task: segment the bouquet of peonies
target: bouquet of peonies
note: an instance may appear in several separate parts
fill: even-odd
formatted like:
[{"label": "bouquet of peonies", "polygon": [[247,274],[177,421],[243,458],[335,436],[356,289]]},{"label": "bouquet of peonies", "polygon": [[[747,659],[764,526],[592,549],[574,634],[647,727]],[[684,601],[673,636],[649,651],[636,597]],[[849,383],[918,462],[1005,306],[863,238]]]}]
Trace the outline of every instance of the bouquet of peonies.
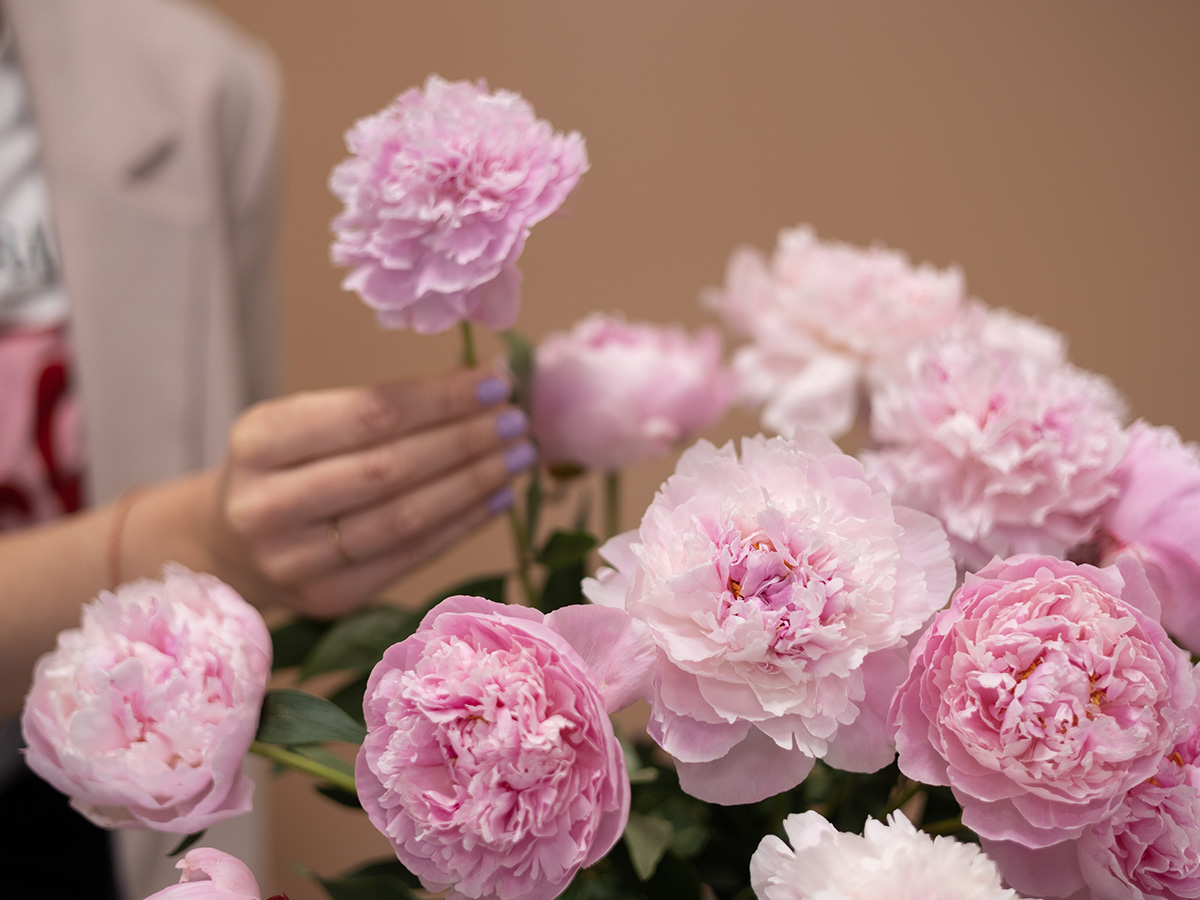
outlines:
[{"label": "bouquet of peonies", "polygon": [[[101,595],[41,663],[23,717],[30,766],[102,826],[140,825],[190,835],[249,807],[251,786],[239,768],[247,750],[310,773],[331,800],[361,808],[391,843],[396,857],[322,882],[332,898],[411,898],[421,889],[474,900],[664,898],[1200,898],[1200,677],[1187,652],[1200,650],[1200,453],[1170,429],[1126,422],[1122,399],[1105,379],[1072,366],[1054,330],[967,297],[961,272],[912,265],[901,252],[824,242],[806,227],[783,232],[772,260],[742,249],[708,302],[745,342],[724,369],[720,337],[594,315],[532,348],[510,333],[514,373],[545,463],[514,513],[515,569],[455,586],[417,612],[382,605],[331,622],[293,621],[273,633],[274,667],[346,675],[329,698],[297,690],[264,691],[273,650],[260,618],[224,585],[181,569]],[[384,325],[433,332],[472,322],[507,329],[519,310],[517,261],[531,226],[556,210],[588,166],[581,137],[556,133],[516,94],[433,78],[348,132],[351,156],[332,176],[347,209],[335,222],[334,257]],[[720,447],[702,440],[686,449],[632,532],[614,534],[617,470],[685,445],[737,400],[761,408],[765,434]],[[259,898],[256,881],[239,862],[215,850],[193,849],[181,860],[182,880],[154,897]],[[572,530],[541,528],[543,505],[591,471],[603,478],[610,531],[595,568],[585,512]],[[611,713],[641,701],[646,727],[614,726]],[[857,425],[867,444],[855,458],[833,443]],[[353,766],[323,746],[337,741],[359,745]]]}]

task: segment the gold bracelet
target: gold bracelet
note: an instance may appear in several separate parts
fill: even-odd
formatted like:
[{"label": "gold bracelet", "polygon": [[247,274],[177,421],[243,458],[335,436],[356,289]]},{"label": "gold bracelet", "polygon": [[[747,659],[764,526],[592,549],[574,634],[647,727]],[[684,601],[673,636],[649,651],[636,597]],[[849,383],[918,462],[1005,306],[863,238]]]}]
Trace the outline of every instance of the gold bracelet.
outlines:
[{"label": "gold bracelet", "polygon": [[108,569],[110,590],[114,590],[121,584],[121,549],[124,526],[129,513],[140,491],[140,486],[134,486],[123,492],[114,505],[109,531],[108,552]]}]

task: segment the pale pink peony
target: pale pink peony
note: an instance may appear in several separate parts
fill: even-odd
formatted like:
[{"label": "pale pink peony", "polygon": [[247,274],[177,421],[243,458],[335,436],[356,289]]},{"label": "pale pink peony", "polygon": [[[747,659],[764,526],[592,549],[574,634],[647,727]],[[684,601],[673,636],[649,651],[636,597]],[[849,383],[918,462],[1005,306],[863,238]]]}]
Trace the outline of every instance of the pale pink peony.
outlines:
[{"label": "pale pink peony", "polygon": [[253,783],[242,771],[242,761],[254,737],[271,662],[271,639],[260,614],[229,587],[213,577],[172,564],[165,567],[162,581],[132,581],[84,605],[81,628],[60,632],[56,649],[40,658],[21,718],[27,763],[33,771],[71,799],[72,806],[96,824],[107,827],[137,826],[173,833],[193,833],[250,809]]},{"label": "pale pink peony", "polygon": [[603,857],[624,831],[631,794],[622,751],[606,713],[644,692],[652,658],[652,645],[637,625],[619,611],[580,606],[565,608],[545,617],[535,610],[461,596],[445,600],[426,616],[413,636],[389,648],[370,676],[363,704],[368,734],[356,761],[358,795],[373,824],[390,840],[399,858],[430,891],[450,890],[449,897],[549,899],[563,891],[577,871]]},{"label": "pale pink peony", "polygon": [[1074,367],[1061,358],[1061,346],[1045,328],[1010,314],[973,307],[954,326],[910,351],[903,371],[879,382],[872,396],[871,437],[879,449],[862,454],[867,470],[881,479],[898,501],[937,516],[946,528],[956,558],[966,570],[976,569],[993,556],[1038,553],[1059,556],[1094,532],[1102,505],[1117,493],[1113,472],[1125,449],[1122,401],[1107,380]]},{"label": "pale pink peony", "polygon": [[[1038,891],[1048,897],[1107,900],[1195,900],[1200,894],[1200,706],[1195,703],[1190,711],[1191,732],[1161,761],[1154,777],[1134,785],[1114,813],[1085,830],[1079,838],[1036,851],[1010,842],[984,842],[989,854],[994,855],[1007,881],[1019,888]],[[1200,668],[1192,672],[1200,678]]]},{"label": "pale pink peony", "polygon": [[181,870],[180,881],[150,896],[145,900],[260,900],[261,892],[251,870],[238,859],[221,851],[209,848],[197,848],[188,852],[176,866]]},{"label": "pale pink peony", "polygon": [[722,344],[716,332],[708,328],[691,337],[681,328],[628,323],[618,317],[593,314],[577,323],[570,331],[551,334],[537,347],[531,392],[532,428],[546,462],[612,470],[636,461],[662,456],[719,418],[726,410],[733,396],[732,376],[721,365]]},{"label": "pale pink peony", "polygon": [[565,136],[535,116],[531,106],[516,93],[500,90],[490,94],[486,82],[448,82],[432,74],[422,89],[408,89],[380,113],[360,120],[345,136],[352,156],[334,168],[330,188],[346,205],[334,222],[333,261],[351,269],[342,286],[357,291],[386,327],[410,327],[421,333],[442,332],[465,320],[504,330],[513,324],[519,307],[520,274],[516,264],[532,226],[556,211],[588,166],[584,141],[575,131]]},{"label": "pale pink peony", "polygon": [[945,837],[932,837],[916,829],[900,812],[893,812],[886,824],[869,818],[862,836],[839,832],[819,814],[811,811],[789,815],[782,823],[791,846],[772,834],[764,838],[751,858],[751,883],[758,900],[1016,900],[1018,894],[1002,886],[996,867],[976,846]]},{"label": "pale pink peony", "polygon": [[738,351],[733,362],[743,401],[763,408],[763,425],[788,436],[798,428],[813,427],[837,437],[848,431],[855,421],[866,377],[874,368],[894,366],[912,345],[951,323],[964,296],[964,281],[958,269],[940,270],[928,265],[913,267],[904,253],[879,247],[866,249],[819,239],[808,225],[782,231],[770,263],[756,250],[741,248],[731,256],[724,289],[709,296],[730,328],[753,339],[751,344]]},{"label": "pale pink peony", "polygon": [[963,809],[963,822],[983,837],[1038,849],[1079,837],[1088,829],[1114,815],[1129,790],[1154,775],[1162,758],[1182,736],[1197,691],[1185,653],[1171,642],[1157,621],[1158,604],[1140,566],[1131,559],[1101,570],[1047,557],[1027,556],[995,561],[967,579],[947,610],[940,612],[912,652],[911,672],[893,700],[891,719],[902,773],[928,784],[949,784]]},{"label": "pale pink peony", "polygon": [[1150,582],[1162,604],[1162,622],[1167,631],[1194,653],[1200,651],[1200,446],[1183,443],[1175,430],[1164,427],[1153,427],[1139,421],[1130,427],[1128,450],[1112,476],[1119,493],[1101,509],[1099,531],[1088,550],[1105,565],[1124,555],[1131,555],[1143,562]]},{"label": "pale pink peony", "polygon": [[584,585],[592,602],[621,607],[648,625],[659,650],[649,733],[676,760],[682,788],[700,799],[727,804],[753,802],[799,784],[818,757],[846,771],[873,771],[889,763],[895,754],[884,723],[893,690],[904,679],[909,638],[948,598],[956,578],[943,531],[931,517],[894,505],[879,484],[864,477],[860,464],[817,431],[804,431],[792,441],[759,437],[743,439],[740,460],[731,444],[719,449],[703,440],[685,452],[644,515],[639,529],[609,541],[599,551],[612,566]]}]

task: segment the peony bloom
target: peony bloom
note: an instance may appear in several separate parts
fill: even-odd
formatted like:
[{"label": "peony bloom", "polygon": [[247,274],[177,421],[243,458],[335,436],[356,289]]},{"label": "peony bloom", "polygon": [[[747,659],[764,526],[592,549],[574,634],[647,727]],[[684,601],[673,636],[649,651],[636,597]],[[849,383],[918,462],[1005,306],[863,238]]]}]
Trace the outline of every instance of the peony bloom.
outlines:
[{"label": "peony bloom", "polygon": [[1113,472],[1125,449],[1122,402],[1107,380],[1064,362],[1060,346],[1045,328],[1010,315],[974,307],[955,326],[912,350],[901,373],[879,382],[872,396],[871,437],[880,449],[862,455],[868,470],[880,478],[898,501],[937,516],[945,526],[958,562],[970,571],[993,557],[1031,552],[1059,556],[1094,532],[1102,505],[1117,493]]},{"label": "peony bloom", "polygon": [[751,859],[751,883],[758,900],[936,900],[943,897],[958,900],[1017,900],[1016,892],[1002,887],[996,867],[977,847],[946,837],[932,837],[916,829],[900,812],[893,812],[887,824],[871,819],[866,822],[863,836],[839,832],[816,811],[788,815],[783,824],[792,848],[773,834],[764,838]]},{"label": "peony bloom", "polygon": [[520,276],[516,263],[532,226],[556,211],[588,166],[584,141],[575,131],[565,136],[552,130],[518,94],[502,90],[489,94],[486,82],[448,82],[431,74],[423,88],[406,91],[380,113],[360,120],[345,136],[352,156],[338,165],[331,176],[330,188],[346,205],[334,222],[333,261],[351,269],[342,286],[357,291],[386,327],[410,327],[423,334],[444,331],[463,321],[478,321],[495,330],[511,327],[518,312]]},{"label": "peony bloom", "polygon": [[182,871],[179,883],[162,889],[145,900],[260,900],[261,894],[257,883],[249,868],[237,858],[218,850],[207,848],[199,848],[189,851],[177,865]]},{"label": "peony bloom", "polygon": [[1128,448],[1112,477],[1119,493],[1100,510],[1099,536],[1088,549],[1105,565],[1126,554],[1141,560],[1162,606],[1163,627],[1192,652],[1200,652],[1200,446],[1184,443],[1172,428],[1156,428],[1139,421],[1130,427]]},{"label": "peony bloom", "polygon": [[837,437],[848,431],[855,421],[866,376],[875,369],[895,366],[912,345],[950,324],[964,296],[964,281],[958,269],[940,270],[926,264],[914,268],[903,253],[878,247],[864,249],[837,242],[821,242],[808,225],[781,232],[770,264],[758,251],[742,247],[731,256],[724,289],[712,293],[711,301],[731,329],[753,340],[736,354],[734,364],[743,401],[763,408],[763,425],[785,436],[807,426]]},{"label": "peony bloom", "polygon": [[794,440],[745,438],[740,460],[731,444],[719,449],[703,440],[685,452],[646,512],[639,529],[609,541],[599,551],[612,566],[584,584],[585,593],[595,603],[621,607],[647,624],[659,649],[649,733],[676,760],[682,788],[703,800],[727,804],[753,802],[797,785],[819,757],[846,771],[873,771],[889,763],[895,755],[885,729],[887,705],[906,672],[907,641],[950,596],[955,576],[944,533],[931,517],[894,505],[880,485],[864,477],[860,464],[818,432],[805,431]]},{"label": "peony bloom", "polygon": [[627,323],[621,318],[594,314],[577,323],[569,333],[550,334],[537,348],[531,392],[533,430],[546,462],[610,470],[644,459],[665,455],[673,447],[718,419],[726,411],[733,394],[732,378],[721,366],[721,343],[716,331],[704,330],[692,339],[682,329]]},{"label": "peony bloom", "polygon": [[652,649],[635,624],[618,611],[572,606],[545,617],[531,609],[460,596],[445,600],[426,616],[414,635],[388,649],[371,674],[363,703],[368,734],[356,761],[356,781],[360,799],[373,824],[390,840],[400,860],[432,891],[450,890],[449,897],[548,900],[563,891],[577,871],[603,857],[623,832],[629,811],[630,791],[622,752],[606,712],[637,697],[648,675]]},{"label": "peony bloom", "polygon": [[1096,898],[1100,900],[1193,900],[1200,895],[1200,753],[1200,703],[1190,709],[1191,732],[1160,763],[1153,777],[1134,786],[1113,814],[1089,827],[1078,839],[1057,844],[1043,850],[1033,850],[1008,842],[984,842],[989,854],[994,855],[1006,880],[1020,889],[1037,891],[1047,897]]},{"label": "peony bloom", "polygon": [[1114,815],[1130,789],[1154,776],[1160,762],[1181,737],[1197,692],[1185,652],[1172,644],[1157,621],[1157,602],[1138,563],[1122,559],[1116,567],[1097,569],[1047,557],[1027,556],[995,561],[968,578],[947,609],[939,613],[912,653],[910,674],[896,694],[890,714],[903,773],[928,784],[949,784],[963,809],[963,823],[984,837],[1037,849],[1080,837],[1087,829]]},{"label": "peony bloom", "polygon": [[253,784],[240,767],[254,736],[271,663],[271,640],[261,616],[231,588],[212,577],[169,564],[161,581],[139,580],[101,594],[83,608],[81,627],[59,633],[56,649],[40,658],[21,718],[28,766],[71,800],[73,806],[93,822],[104,827],[136,826],[185,835],[250,810]]}]

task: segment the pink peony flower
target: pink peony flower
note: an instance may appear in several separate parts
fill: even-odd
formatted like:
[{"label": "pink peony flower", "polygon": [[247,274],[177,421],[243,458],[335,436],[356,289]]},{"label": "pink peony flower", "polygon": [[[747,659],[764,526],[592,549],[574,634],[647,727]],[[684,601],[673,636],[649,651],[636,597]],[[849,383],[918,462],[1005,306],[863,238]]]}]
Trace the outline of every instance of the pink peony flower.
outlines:
[{"label": "pink peony flower", "polygon": [[806,430],[794,440],[745,438],[740,460],[730,444],[719,449],[703,440],[685,452],[643,517],[640,529],[607,542],[599,552],[614,567],[585,582],[584,591],[594,603],[621,607],[647,624],[659,649],[649,733],[676,760],[682,788],[703,800],[727,804],[753,802],[797,785],[819,757],[846,771],[875,771],[895,756],[884,723],[893,689],[904,679],[908,641],[950,594],[956,577],[943,532],[931,517],[894,505],[880,485],[864,477],[860,464],[819,433]]},{"label": "pink peony flower", "polygon": [[726,411],[733,394],[732,378],[721,366],[721,341],[715,330],[703,330],[693,339],[681,329],[627,323],[621,318],[594,314],[578,322],[569,333],[552,333],[537,348],[531,395],[533,429],[545,461],[612,470],[636,461],[664,455],[673,447],[718,419]]},{"label": "pink peony flower", "polygon": [[751,858],[751,883],[758,900],[936,900],[943,897],[958,900],[1016,900],[1017,893],[1003,887],[995,865],[977,847],[946,837],[932,837],[916,829],[900,812],[893,812],[887,824],[871,819],[866,822],[863,836],[839,832],[816,811],[788,815],[783,824],[792,848],[774,834],[764,838]]},{"label": "pink peony flower", "polygon": [[799,428],[814,427],[836,437],[846,433],[854,423],[865,378],[874,368],[895,366],[912,345],[950,324],[964,295],[963,275],[956,269],[940,270],[926,264],[914,268],[903,253],[879,247],[864,249],[841,243],[820,241],[809,226],[782,231],[771,263],[755,250],[743,248],[734,253],[728,266],[725,289],[711,293],[711,301],[731,329],[752,339],[752,344],[738,351],[734,364],[743,401],[763,408],[763,425],[785,436]]},{"label": "pink peony flower", "polygon": [[650,669],[652,646],[636,624],[618,611],[571,606],[545,617],[535,610],[462,596],[446,599],[427,615],[413,636],[391,647],[372,672],[363,702],[368,734],[356,761],[358,795],[373,824],[390,840],[400,860],[432,891],[450,890],[450,897],[549,899],[564,890],[576,872],[603,857],[624,830],[631,796],[623,754],[605,712],[642,694]]},{"label": "pink peony flower", "polygon": [[423,334],[443,331],[466,319],[500,330],[511,326],[518,312],[520,276],[516,263],[532,226],[556,211],[589,166],[581,135],[555,133],[518,94],[502,90],[489,94],[486,82],[448,82],[432,74],[423,88],[406,91],[380,113],[360,120],[345,136],[352,156],[338,165],[331,176],[330,188],[346,205],[334,222],[333,261],[352,268],[342,286],[357,291],[386,327],[410,327]]},{"label": "pink peony flower", "polygon": [[1118,491],[1112,474],[1125,449],[1122,401],[1105,378],[1074,368],[1059,356],[1061,349],[1044,327],[976,306],[958,324],[912,350],[903,372],[880,382],[872,396],[871,436],[880,449],[862,454],[867,470],[880,478],[898,501],[937,516],[946,528],[956,557],[965,569],[976,569],[994,555],[1037,553],[1059,556],[1094,532],[1102,505]]},{"label": "pink peony flower", "polygon": [[101,594],[83,608],[81,628],[60,632],[56,649],[40,658],[21,718],[28,765],[35,773],[71,798],[72,805],[93,822],[104,827],[137,826],[173,833],[192,833],[250,809],[253,784],[240,767],[254,736],[271,662],[271,639],[260,615],[231,588],[212,577],[169,564],[161,581],[139,580]]},{"label": "pink peony flower", "polygon": [[1162,758],[1180,738],[1197,692],[1185,653],[1169,641],[1157,620],[1157,602],[1138,563],[1122,559],[1116,567],[1099,569],[1046,557],[1026,556],[992,563],[967,579],[947,610],[940,612],[912,652],[910,675],[897,692],[890,713],[903,773],[928,784],[949,784],[963,809],[963,823],[984,837],[1037,849],[1078,837],[1116,812],[1128,791],[1154,775]]},{"label": "pink peony flower", "polygon": [[179,883],[162,889],[145,900],[260,900],[261,892],[251,870],[238,859],[221,851],[209,848],[197,848],[188,852],[176,867],[182,870]]},{"label": "pink peony flower", "polygon": [[1118,492],[1100,511],[1099,534],[1091,549],[1101,563],[1108,564],[1127,554],[1141,561],[1162,605],[1162,622],[1167,631],[1192,652],[1200,652],[1200,446],[1183,443],[1177,432],[1169,428],[1156,428],[1139,421],[1129,428],[1129,448],[1112,476]]},{"label": "pink peony flower", "polygon": [[[985,841],[985,846],[996,859],[1007,881],[1023,890],[1036,890],[1048,897],[1070,897],[1074,900],[1152,900],[1193,900],[1200,895],[1200,755],[1200,704],[1194,704],[1189,714],[1190,732],[1160,763],[1154,777],[1135,785],[1112,815],[1090,826],[1079,838],[1034,851],[1015,843]],[[1192,671],[1199,678],[1200,668]]]}]

